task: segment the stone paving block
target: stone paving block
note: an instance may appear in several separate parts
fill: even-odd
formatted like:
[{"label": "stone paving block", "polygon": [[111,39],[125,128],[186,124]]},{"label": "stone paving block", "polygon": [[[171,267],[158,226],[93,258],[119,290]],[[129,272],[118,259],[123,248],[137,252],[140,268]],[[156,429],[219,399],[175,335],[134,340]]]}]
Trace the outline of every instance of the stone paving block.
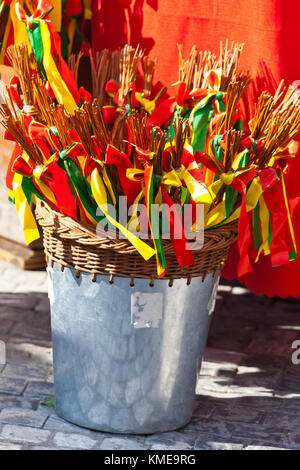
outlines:
[{"label": "stone paving block", "polygon": [[295,386],[300,385],[300,365],[289,365],[284,371],[284,373],[281,380],[282,382],[286,381],[290,383],[294,383]]},{"label": "stone paving block", "polygon": [[197,395],[195,401],[193,412],[193,416],[195,417],[202,418],[210,418],[215,409],[215,406],[213,402],[211,403],[207,403],[207,401],[205,401],[204,397]]},{"label": "stone paving block", "polygon": [[224,305],[222,312],[223,316],[234,321],[236,317],[240,317],[246,319],[250,322],[254,322],[256,325],[260,325],[264,323],[264,318],[268,311],[271,301],[267,299],[256,297],[252,295],[246,296],[238,296],[232,295],[225,298]]},{"label": "stone paving block", "polygon": [[23,379],[12,378],[4,377],[0,376],[0,395],[2,394],[21,395],[24,390],[26,385],[26,381]]},{"label": "stone paving block", "polygon": [[278,382],[277,386],[275,390],[276,395],[285,397],[290,398],[298,396],[300,399],[300,366],[289,366],[284,372],[284,373]]},{"label": "stone paving block", "polygon": [[194,450],[198,450],[217,451],[241,451],[243,448],[243,444],[238,444],[227,442],[219,442],[210,440],[204,441],[201,438],[196,441],[195,447],[194,445]]},{"label": "stone paving block", "polygon": [[223,420],[201,419],[193,417],[190,423],[182,430],[184,434],[192,432],[193,433],[203,434],[205,435],[210,434],[216,437],[220,437],[222,438],[226,437],[230,437],[232,433],[229,428],[228,423]]},{"label": "stone paving block", "polygon": [[39,338],[26,338],[7,337],[3,338],[6,344],[6,354],[8,363],[11,363],[17,365],[24,365],[28,367],[41,364],[42,365],[47,365],[51,367],[53,363],[51,344],[51,342],[43,340]]},{"label": "stone paving block", "polygon": [[286,411],[268,413],[263,422],[264,425],[272,426],[275,428],[279,428],[283,430],[288,430],[286,431],[300,429],[300,413],[288,413],[288,410],[284,410]]},{"label": "stone paving block", "polygon": [[254,423],[258,424],[261,422],[263,414],[262,415],[262,410],[259,410],[248,408],[241,406],[234,406],[226,410],[226,409],[221,410],[216,408],[214,412],[211,417],[214,419],[229,421],[249,423]]},{"label": "stone paving block", "polygon": [[0,444],[2,440],[11,441],[21,443],[41,444],[46,442],[49,438],[52,432],[44,430],[35,428],[20,426],[12,425],[4,425],[4,426],[0,435]]},{"label": "stone paving block", "polygon": [[77,449],[84,450],[90,450],[97,444],[97,440],[91,438],[81,434],[57,432],[54,436],[53,443],[58,447]]},{"label": "stone paving block", "polygon": [[63,448],[57,447],[50,445],[48,447],[44,446],[30,446],[26,447],[26,450],[33,451],[48,451],[46,452],[53,451],[71,451],[74,449],[70,448]]},{"label": "stone paving block", "polygon": [[119,437],[108,437],[103,440],[103,441],[98,449],[101,450],[145,450],[149,449],[149,446],[145,445],[140,442],[131,439]]},{"label": "stone paving block", "polygon": [[0,338],[1,340],[1,336],[9,334],[11,330],[12,330],[15,325],[15,321],[11,320],[7,320],[3,321],[0,319]]},{"label": "stone paving block", "polygon": [[280,398],[276,398],[272,396],[251,396],[243,396],[237,399],[236,403],[239,407],[243,407],[247,409],[255,409],[263,411],[261,412],[269,413],[273,411],[277,412],[281,411],[284,406],[284,400]]},{"label": "stone paving block", "polygon": [[227,349],[228,350],[232,351],[233,350],[239,352],[237,353],[242,353],[245,349],[246,345],[247,347],[248,342],[243,339],[241,340],[238,336],[234,337],[226,335],[225,337],[223,333],[217,335],[213,334],[210,334],[208,338],[208,346],[215,349],[219,348],[223,350]]},{"label": "stone paving block", "polygon": [[12,308],[17,310],[20,309],[24,314],[24,311],[29,311],[33,309],[37,304],[39,302],[39,298],[33,294],[23,293],[16,294],[6,293],[0,292],[0,307],[2,310],[6,308]]},{"label": "stone paving block", "polygon": [[291,426],[290,428],[285,434],[283,438],[283,447],[291,449],[298,450],[300,449],[300,432],[298,424],[297,426]]},{"label": "stone paving block", "polygon": [[262,329],[257,332],[248,346],[245,351],[249,353],[253,353],[287,357],[287,358],[291,358],[294,351],[292,348],[292,345],[295,340],[299,339],[299,332],[295,331],[288,331],[267,327],[269,328]]},{"label": "stone paving block", "polygon": [[17,323],[12,330],[11,333],[13,335],[30,338],[41,338],[50,341],[51,337],[51,331],[50,316],[42,314],[38,312],[34,312],[27,318],[25,322],[21,323]]},{"label": "stone paving block", "polygon": [[220,377],[229,377],[227,378],[233,377],[237,374],[238,366],[223,364],[218,364],[210,362],[204,362],[201,367],[200,376],[215,377],[213,378]]},{"label": "stone paving block", "polygon": [[46,380],[49,374],[50,368],[49,366],[45,366],[41,364],[20,365],[9,363],[7,363],[4,369],[1,373],[1,376],[4,377],[19,378],[28,380],[33,379],[37,379]]},{"label": "stone paving block", "polygon": [[192,450],[193,448],[194,447],[186,443],[182,442],[180,443],[175,443],[174,445],[170,445],[158,444],[151,446],[150,449],[152,451],[174,451],[179,450],[177,451]]},{"label": "stone paving block", "polygon": [[0,442],[0,451],[17,451],[22,450],[22,446],[13,444],[5,443],[7,444],[1,444]]},{"label": "stone paving block", "polygon": [[273,299],[272,303],[270,307],[270,312],[276,319],[276,315],[278,315],[282,318],[283,318],[289,313],[294,313],[296,317],[300,313],[299,300],[297,299],[283,299],[277,298],[279,299]]},{"label": "stone paving block", "polygon": [[231,318],[232,313],[226,314],[222,308],[222,314],[216,315],[214,319],[211,324],[210,335],[215,336],[226,336],[226,332],[230,331],[230,339],[243,343],[247,345],[256,331],[257,327],[256,323],[248,318],[247,315],[237,315],[233,318]]},{"label": "stone paving block", "polygon": [[171,432],[167,432],[156,434],[151,435],[145,438],[145,445],[150,446],[163,445],[167,447],[170,447],[178,445],[188,446],[192,448],[194,444],[197,437],[197,434],[188,433],[184,434],[183,432],[175,431]]},{"label": "stone paving block", "polygon": [[199,394],[204,390],[223,393],[225,394],[227,393],[232,382],[232,377],[231,379],[227,378],[222,378],[206,377],[202,377],[200,376],[197,382],[196,389],[196,394]]},{"label": "stone paving block", "polygon": [[232,351],[228,350],[224,350],[217,348],[206,347],[204,354],[204,362],[212,363],[217,364],[220,366],[227,365],[235,367],[241,364],[242,361],[247,357],[245,354]]},{"label": "stone paving block", "polygon": [[274,372],[271,371],[267,373],[266,372],[248,373],[250,372],[238,373],[230,385],[230,390],[232,391],[237,390],[243,393],[243,389],[250,389],[255,392],[257,391],[267,394],[272,393],[276,389],[276,385],[279,379],[280,371]]},{"label": "stone paving block", "polygon": [[0,409],[11,408],[17,408],[26,409],[37,410],[39,406],[39,400],[35,399],[25,398],[22,396],[13,396],[2,394],[0,394]]},{"label": "stone paving block", "polygon": [[278,447],[262,446],[248,446],[243,450],[250,451],[277,451],[288,450],[283,448]]},{"label": "stone paving block", "polygon": [[[46,422],[44,426],[44,430],[45,429],[53,431],[60,431],[68,433],[79,433],[83,435],[91,435],[93,432],[87,429],[85,429],[70,423],[61,418],[55,414],[55,410],[53,410],[53,413]],[[97,436],[97,433],[95,433],[95,436]],[[101,435],[99,432],[99,436],[101,437]]]},{"label": "stone paving block", "polygon": [[286,398],[281,398],[281,400],[283,403],[283,409],[287,411],[287,413],[300,413],[300,397],[294,397],[296,398],[284,399]]},{"label": "stone paving block", "polygon": [[54,386],[52,383],[37,381],[31,381],[26,388],[24,395],[26,397],[41,397],[39,398],[46,397],[54,397],[55,392],[54,391]]},{"label": "stone paving block", "polygon": [[29,410],[17,408],[9,408],[5,409],[0,412],[0,424],[7,424],[24,426],[28,426],[34,428],[42,428],[46,418],[44,414],[42,414],[35,410]]},{"label": "stone paving block", "polygon": [[282,445],[283,433],[280,428],[275,428],[251,423],[235,422],[227,422],[227,429],[231,436],[237,439],[249,439],[257,441],[261,443],[261,445]]},{"label": "stone paving block", "polygon": [[39,300],[39,301],[35,307],[34,310],[40,313],[48,314],[49,316],[50,312],[50,304],[49,299],[47,294],[43,295]]}]

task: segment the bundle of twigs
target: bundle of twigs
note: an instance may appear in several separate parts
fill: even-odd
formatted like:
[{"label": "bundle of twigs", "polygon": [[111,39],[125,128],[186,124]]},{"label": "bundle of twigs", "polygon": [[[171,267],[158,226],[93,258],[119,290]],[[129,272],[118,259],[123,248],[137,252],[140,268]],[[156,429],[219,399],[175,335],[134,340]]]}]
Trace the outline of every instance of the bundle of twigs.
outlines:
[{"label": "bundle of twigs", "polygon": [[138,71],[138,67],[144,56],[144,52],[138,45],[136,49],[131,46],[127,45],[120,51],[120,69],[119,82],[120,86],[119,95],[119,106],[121,109],[125,107],[126,99],[128,95],[130,84],[135,81]]},{"label": "bundle of twigs", "polygon": [[24,129],[21,121],[14,110],[14,112],[11,111],[10,107],[7,103],[0,105],[0,124],[16,141],[27,154],[35,165],[43,164],[43,160],[35,146],[31,144],[28,138],[27,134]]},{"label": "bundle of twigs", "polygon": [[235,42],[233,42],[229,48],[228,40],[226,40],[224,48],[221,40],[220,47],[220,53],[219,64],[218,64],[221,69],[221,82],[220,91],[226,91],[233,77],[237,74],[239,59],[244,47],[244,44]]},{"label": "bundle of twigs", "polygon": [[90,59],[92,75],[93,93],[93,97],[97,99],[100,105],[103,107],[106,96],[105,86],[108,81],[111,80],[115,81],[117,84],[119,81],[119,72],[120,52],[119,50],[112,52],[106,49],[100,52],[97,52],[95,59],[91,50],[90,53]]},{"label": "bundle of twigs", "polygon": [[7,51],[7,54],[14,69],[19,79],[22,90],[23,95],[23,99],[25,106],[34,106],[34,95],[32,81],[32,68],[31,63],[34,59],[33,55],[29,53],[27,45],[22,44],[18,48],[14,45],[9,47]]},{"label": "bundle of twigs", "polygon": [[260,168],[266,167],[278,149],[282,148],[283,149],[295,138],[300,131],[300,95],[299,90],[291,86],[290,86],[285,93],[281,102],[270,114],[269,119],[266,125],[266,131],[267,131],[263,145],[257,157],[258,164]]},{"label": "bundle of twigs", "polygon": [[183,54],[183,50],[182,45],[178,44],[179,58],[179,81],[186,83],[188,89],[196,89],[203,88],[205,84],[206,75],[208,71],[213,69],[215,65],[216,61],[216,55],[208,51],[199,51],[195,45],[192,47],[188,60],[184,59]]}]

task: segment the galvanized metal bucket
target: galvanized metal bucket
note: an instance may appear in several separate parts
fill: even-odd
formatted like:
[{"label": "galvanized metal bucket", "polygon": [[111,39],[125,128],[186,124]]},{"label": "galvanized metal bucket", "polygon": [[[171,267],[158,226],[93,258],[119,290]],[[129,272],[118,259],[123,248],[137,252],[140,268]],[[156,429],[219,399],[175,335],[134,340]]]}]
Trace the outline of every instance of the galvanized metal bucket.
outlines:
[{"label": "galvanized metal bucket", "polygon": [[194,278],[188,287],[186,280],[175,280],[173,287],[169,287],[169,281],[157,280],[151,288],[149,280],[135,280],[135,285],[131,288],[129,279],[115,277],[113,285],[109,281],[109,277],[98,276],[96,282],[91,282],[91,275],[83,273],[77,279],[75,271],[66,268],[62,273],[58,264],[54,264],[53,268],[49,267],[49,293],[51,308],[56,408],[58,415],[75,424],[95,430],[115,433],[148,434],[173,430],[183,427],[190,421],[194,403],[196,379],[207,338],[209,319],[218,282],[218,276],[209,275],[203,283],[201,278]]}]

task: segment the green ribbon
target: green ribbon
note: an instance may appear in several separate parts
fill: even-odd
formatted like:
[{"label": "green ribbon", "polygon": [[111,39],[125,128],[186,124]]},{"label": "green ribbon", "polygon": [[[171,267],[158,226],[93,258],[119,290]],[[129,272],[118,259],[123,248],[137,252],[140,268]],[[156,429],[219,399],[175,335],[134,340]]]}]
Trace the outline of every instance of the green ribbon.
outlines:
[{"label": "green ribbon", "polygon": [[157,220],[157,217],[151,218],[151,209],[154,204],[154,195],[157,191],[160,185],[161,181],[159,177],[152,176],[152,181],[148,182],[150,186],[148,194],[149,213],[149,217],[153,235],[155,245],[157,253],[157,257],[160,265],[164,270],[167,264],[160,235],[160,220]]},{"label": "green ribbon", "polygon": [[28,36],[36,58],[37,64],[44,78],[47,80],[47,78],[45,70],[43,64],[44,48],[41,33],[40,22],[36,22],[31,17],[29,20],[31,27],[27,26],[27,30]]},{"label": "green ribbon", "polygon": [[86,180],[82,174],[77,167],[75,163],[72,159],[68,157],[65,150],[59,151],[59,156],[63,161],[65,169],[78,195],[78,197],[81,203],[90,216],[98,222],[100,222],[103,217],[97,215],[97,206],[90,194],[89,190],[89,186]]},{"label": "green ribbon", "polygon": [[[225,203],[226,217],[228,218],[230,215],[236,203],[239,194],[236,190],[229,186],[227,186],[225,192]],[[248,149],[247,151],[245,151],[239,163],[239,168],[245,168],[249,166],[250,162],[250,153]]]},{"label": "green ribbon", "polygon": [[225,106],[223,100],[224,92],[218,92],[212,94],[209,98],[205,98],[194,108],[193,115],[193,124],[194,136],[192,144],[193,150],[195,153],[198,149],[201,152],[203,152],[205,144],[207,128],[212,117],[214,112],[212,108],[212,103],[215,98],[220,102],[221,111],[225,111]]}]

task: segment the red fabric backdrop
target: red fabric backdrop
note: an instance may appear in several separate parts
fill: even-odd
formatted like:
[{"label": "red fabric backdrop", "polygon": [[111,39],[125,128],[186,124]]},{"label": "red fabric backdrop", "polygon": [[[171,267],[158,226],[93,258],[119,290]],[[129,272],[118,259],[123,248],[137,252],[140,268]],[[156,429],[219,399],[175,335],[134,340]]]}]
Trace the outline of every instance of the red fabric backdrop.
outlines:
[{"label": "red fabric backdrop", "polygon": [[[177,43],[183,44],[185,54],[194,43],[200,48],[218,52],[220,40],[246,42],[241,65],[243,69],[249,69],[256,78],[251,93],[274,88],[282,77],[289,83],[300,79],[299,39],[300,35],[300,0],[215,0],[119,0],[93,0],[93,46],[95,50],[106,48],[114,49],[128,42],[134,45],[141,44],[152,56],[158,58],[157,78],[169,85],[177,80]],[[300,259],[280,268],[272,268],[268,256],[254,266],[253,272],[240,280],[256,293],[263,293],[269,296],[300,297]],[[290,198],[300,197],[300,156],[293,164],[292,170],[287,179],[288,193]],[[235,278],[238,255],[234,245],[223,275],[227,278]],[[300,209],[296,210],[293,219],[300,252]]]}]

